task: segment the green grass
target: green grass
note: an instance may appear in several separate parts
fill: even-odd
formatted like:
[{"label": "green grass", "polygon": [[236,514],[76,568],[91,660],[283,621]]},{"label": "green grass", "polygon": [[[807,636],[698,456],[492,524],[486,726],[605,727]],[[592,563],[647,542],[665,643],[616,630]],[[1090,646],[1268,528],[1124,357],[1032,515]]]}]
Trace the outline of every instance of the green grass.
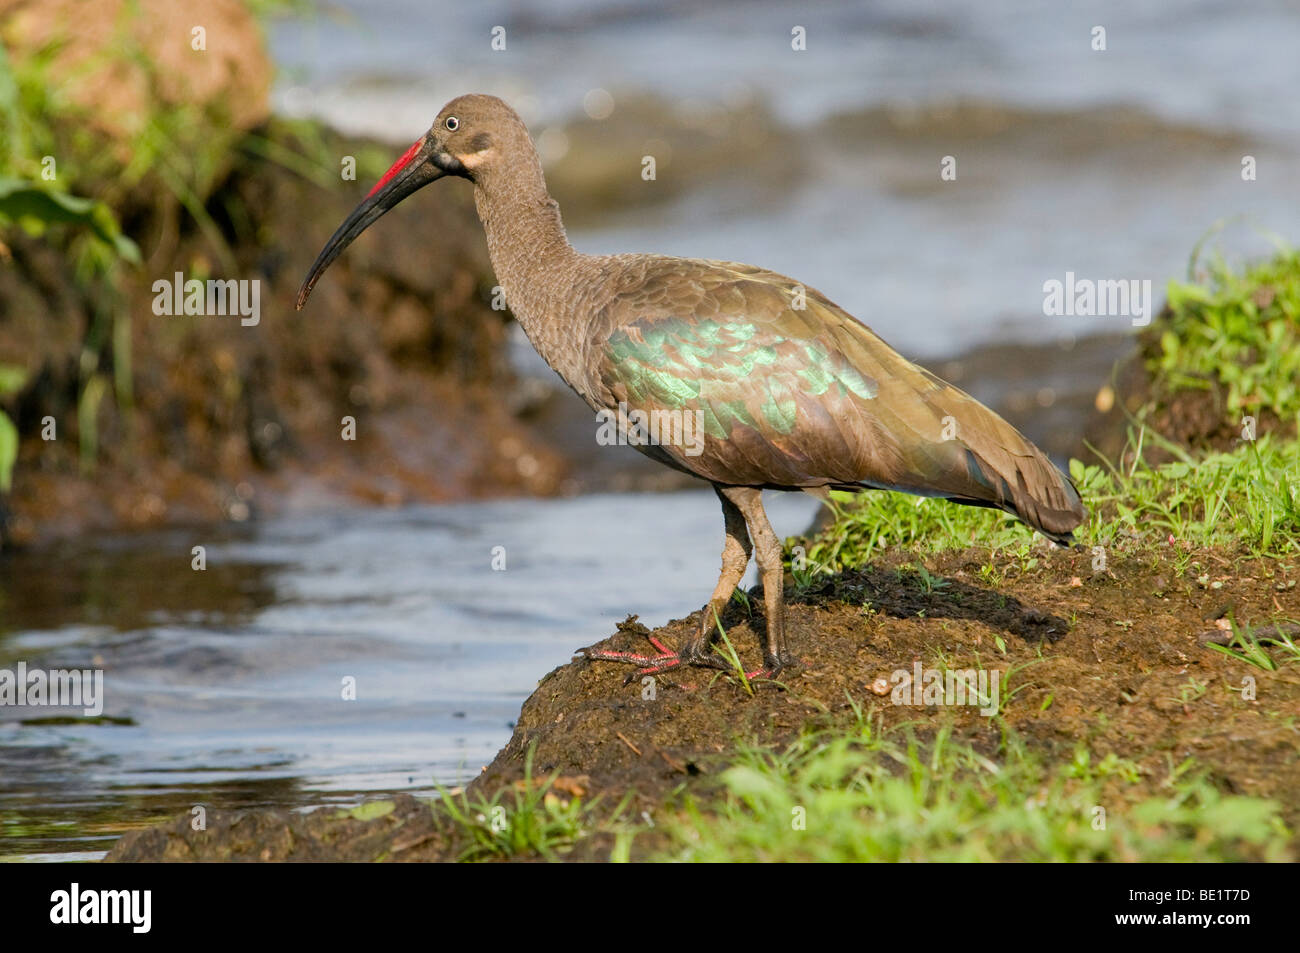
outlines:
[{"label": "green grass", "polygon": [[1081,746],[1071,761],[1049,768],[1011,734],[995,757],[986,756],[941,731],[930,744],[920,744],[901,729],[883,733],[861,714],[856,730],[810,733],[780,752],[744,746],[722,777],[722,796],[701,803],[688,796],[668,831],[672,841],[658,859],[681,861],[933,862],[1018,861],[1164,861],[1199,862],[1288,858],[1292,840],[1273,800],[1221,794],[1192,763],[1171,767],[1153,795],[1137,764],[1110,754],[1097,761]]},{"label": "green grass", "polygon": [[921,742],[907,725],[885,729],[876,713],[854,704],[855,722],[847,728],[811,730],[780,751],[739,743],[714,790],[679,792],[658,813],[658,827],[623,817],[627,800],[604,818],[593,801],[559,798],[550,790],[554,778],[534,782],[529,763],[524,783],[475,802],[447,792],[431,805],[435,815],[459,828],[460,860],[561,859],[597,833],[611,836],[610,860],[646,859],[680,862],[1223,862],[1294,859],[1294,833],[1286,828],[1276,800],[1221,793],[1193,760],[1169,761],[1155,773],[1112,752],[1098,757],[1082,742],[1068,758],[1049,763],[1003,724],[998,748],[986,753],[953,738],[949,726]]},{"label": "green grass", "polygon": [[[20,438],[17,428],[8,414],[0,409],[0,493],[7,493],[11,490],[13,468],[17,459]],[[21,390],[25,383],[27,376],[25,368],[0,364],[0,399]]]},{"label": "green grass", "polygon": [[[552,791],[557,775],[535,780],[532,773],[533,751],[530,747],[525,757],[525,771],[522,785],[497,790],[490,799],[481,796],[472,802],[465,793],[456,794],[443,790],[439,799],[432,804],[435,815],[441,814],[460,828],[466,844],[458,856],[461,861],[503,860],[528,856],[555,860],[595,827],[592,814],[600,797],[586,802],[581,797],[563,798]],[[606,826],[616,824],[623,808],[621,804],[606,822]]]},{"label": "green grass", "polygon": [[1181,390],[1220,387],[1225,395],[1226,410],[1235,417],[1267,411],[1286,422],[1300,414],[1300,252],[1285,247],[1269,260],[1233,269],[1220,256],[1201,266],[1194,256],[1190,270],[1204,269],[1202,281],[1170,282],[1167,292],[1168,304],[1157,343],[1147,351],[1146,366],[1161,391],[1168,394]]},{"label": "green grass", "polygon": [[1160,544],[1172,536],[1176,546],[1216,547],[1253,556],[1286,556],[1300,551],[1300,442],[1278,440],[1268,435],[1230,451],[1183,458],[1153,467],[1139,461],[1126,472],[1110,467],[1085,467],[1073,462],[1071,469],[1092,512],[1080,539],[1086,545],[1109,545],[1120,535],[1142,535]]},{"label": "green grass", "polygon": [[1274,624],[1266,627],[1232,624],[1233,637],[1227,645],[1209,644],[1208,648],[1266,671],[1277,671],[1284,665],[1300,665],[1300,647],[1288,632],[1287,626],[1296,626],[1295,620],[1280,620]]}]

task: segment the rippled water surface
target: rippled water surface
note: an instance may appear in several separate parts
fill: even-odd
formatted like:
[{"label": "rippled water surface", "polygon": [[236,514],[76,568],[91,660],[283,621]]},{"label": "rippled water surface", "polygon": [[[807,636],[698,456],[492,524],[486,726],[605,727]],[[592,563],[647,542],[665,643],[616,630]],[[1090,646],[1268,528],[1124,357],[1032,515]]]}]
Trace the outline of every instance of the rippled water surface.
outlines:
[{"label": "rippled water surface", "polygon": [[[707,490],[663,495],[606,495],[556,501],[513,501],[350,512],[266,523],[235,532],[182,531],[91,540],[0,559],[0,667],[103,668],[108,723],[48,723],[67,709],[0,707],[0,855],[71,859],[100,857],[126,824],[206,806],[351,804],[370,791],[424,792],[474,776],[507,740],[521,704],[540,678],[579,648],[606,636],[629,611],[653,626],[693,610],[705,601],[716,578],[722,531],[717,499]],[[772,520],[782,535],[801,532],[817,508],[810,497],[769,494]],[[195,545],[206,547],[207,571],[190,569]],[[343,679],[355,678],[356,701],[342,701]],[[492,569],[494,547],[504,547],[505,571]]]}]

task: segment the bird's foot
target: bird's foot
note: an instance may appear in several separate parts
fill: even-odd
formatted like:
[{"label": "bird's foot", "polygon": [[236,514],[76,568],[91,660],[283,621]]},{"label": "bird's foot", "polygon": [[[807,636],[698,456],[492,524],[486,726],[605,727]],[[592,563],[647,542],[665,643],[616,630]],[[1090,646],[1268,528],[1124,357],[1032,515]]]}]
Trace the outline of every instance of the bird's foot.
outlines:
[{"label": "bird's foot", "polygon": [[803,664],[801,660],[791,655],[783,654],[776,656],[770,656],[766,658],[764,668],[750,672],[745,675],[746,680],[752,680],[759,679],[775,681],[782,672],[790,668],[800,668]]},{"label": "bird's foot", "polygon": [[706,643],[692,641],[679,651],[673,651],[653,635],[646,636],[658,654],[652,655],[612,650],[584,650],[583,654],[588,660],[617,662],[639,666],[625,680],[625,684],[632,682],[639,676],[659,674],[686,666],[703,667],[730,671],[733,667],[720,657],[712,653]]}]

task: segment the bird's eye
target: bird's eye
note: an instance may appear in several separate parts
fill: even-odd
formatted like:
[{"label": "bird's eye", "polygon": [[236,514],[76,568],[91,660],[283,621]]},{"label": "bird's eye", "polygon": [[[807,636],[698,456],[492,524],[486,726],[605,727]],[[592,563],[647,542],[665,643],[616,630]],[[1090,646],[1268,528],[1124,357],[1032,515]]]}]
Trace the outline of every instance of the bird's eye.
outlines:
[{"label": "bird's eye", "polygon": [[453,116],[446,118],[445,123],[446,128],[450,131],[454,131],[458,129],[459,125],[459,119]]}]

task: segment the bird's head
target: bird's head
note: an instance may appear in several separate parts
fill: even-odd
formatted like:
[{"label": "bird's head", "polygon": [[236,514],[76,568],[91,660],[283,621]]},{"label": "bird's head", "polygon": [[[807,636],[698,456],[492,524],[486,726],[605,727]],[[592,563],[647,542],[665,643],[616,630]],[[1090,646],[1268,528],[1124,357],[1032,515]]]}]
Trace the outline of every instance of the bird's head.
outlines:
[{"label": "bird's head", "polygon": [[297,295],[296,308],[301,310],[320,276],[357,236],[405,198],[435,180],[449,175],[466,178],[481,186],[492,181],[496,172],[512,162],[536,161],[536,154],[523,122],[507,104],[494,96],[472,93],[452,100],[442,108],[430,129],[395,162],[326,243],[306,277]]}]

